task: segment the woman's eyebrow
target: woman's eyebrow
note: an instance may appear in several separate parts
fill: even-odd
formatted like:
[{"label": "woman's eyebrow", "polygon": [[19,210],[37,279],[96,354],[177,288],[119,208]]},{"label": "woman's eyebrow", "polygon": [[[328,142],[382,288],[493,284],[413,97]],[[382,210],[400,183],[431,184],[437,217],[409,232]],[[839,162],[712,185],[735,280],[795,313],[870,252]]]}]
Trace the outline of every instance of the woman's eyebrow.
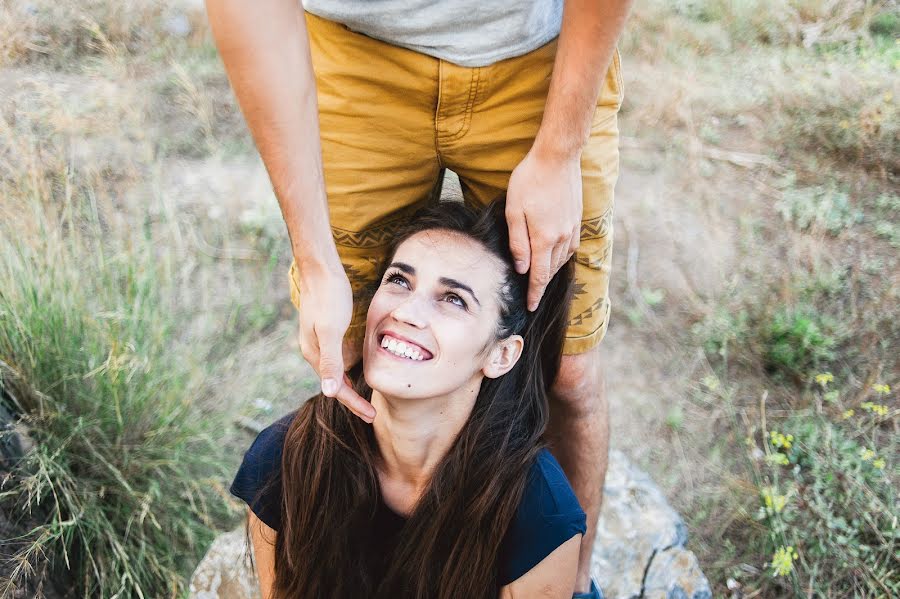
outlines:
[{"label": "woman's eyebrow", "polygon": [[415,276],[415,268],[405,263],[395,261],[390,264],[389,267],[393,267],[398,269],[412,276]]},{"label": "woman's eyebrow", "polygon": [[[455,279],[444,277],[440,277],[439,280],[440,283],[451,288],[463,290],[469,293],[476,303],[481,306],[480,302],[471,287]],[[390,264],[390,266],[398,269],[412,276],[415,276],[415,268],[408,264],[395,261]]]},{"label": "woman's eyebrow", "polygon": [[454,279],[445,277],[439,278],[439,282],[451,288],[460,289],[465,291],[469,293],[476,303],[480,306],[480,302],[470,287]]}]

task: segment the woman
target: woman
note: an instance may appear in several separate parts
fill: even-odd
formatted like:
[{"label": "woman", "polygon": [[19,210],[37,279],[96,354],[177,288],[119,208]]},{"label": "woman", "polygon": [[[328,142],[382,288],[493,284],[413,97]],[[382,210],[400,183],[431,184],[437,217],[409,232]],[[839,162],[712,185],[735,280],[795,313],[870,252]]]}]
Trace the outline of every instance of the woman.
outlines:
[{"label": "woman", "polygon": [[349,371],[357,391],[371,402],[378,413],[370,426],[333,399],[318,395],[262,432],[249,450],[230,490],[250,505],[248,525],[264,597],[367,598],[424,598],[571,597],[585,517],[559,465],[541,442],[548,418],[547,391],[559,368],[571,284],[571,264],[565,265],[550,284],[537,312],[526,311],[527,278],[513,269],[502,202],[479,212],[456,203],[440,203],[418,214],[388,253],[388,266],[369,304],[361,363]]}]

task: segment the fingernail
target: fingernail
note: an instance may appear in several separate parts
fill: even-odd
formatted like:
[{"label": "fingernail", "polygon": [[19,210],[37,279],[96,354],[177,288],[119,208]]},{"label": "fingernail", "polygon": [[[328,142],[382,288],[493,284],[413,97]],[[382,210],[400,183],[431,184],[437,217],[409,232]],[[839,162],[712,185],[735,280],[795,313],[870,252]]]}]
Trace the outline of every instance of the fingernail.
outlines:
[{"label": "fingernail", "polygon": [[325,395],[332,396],[337,392],[337,382],[333,379],[327,378],[322,380],[322,386],[321,384],[322,391]]},{"label": "fingernail", "polygon": [[526,266],[524,262],[522,261],[515,261],[515,267],[516,271],[520,274],[524,274],[525,270],[526,270],[525,266]]}]

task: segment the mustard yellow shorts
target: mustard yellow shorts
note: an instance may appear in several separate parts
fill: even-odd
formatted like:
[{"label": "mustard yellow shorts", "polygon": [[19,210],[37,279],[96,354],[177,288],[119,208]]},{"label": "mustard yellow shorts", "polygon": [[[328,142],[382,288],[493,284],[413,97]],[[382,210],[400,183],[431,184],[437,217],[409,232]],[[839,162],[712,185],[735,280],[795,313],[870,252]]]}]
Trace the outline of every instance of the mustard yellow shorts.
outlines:
[{"label": "mustard yellow shorts", "polygon": [[[354,293],[354,312],[348,335],[351,339],[363,337],[368,301],[378,280],[387,245],[409,216],[426,202],[435,201],[444,169],[449,168],[459,176],[465,202],[483,205],[504,194],[512,171],[530,149],[540,125],[556,51],[556,40],[524,55],[476,68],[463,67],[354,32],[345,26],[307,13],[306,18],[317,85],[324,174],[333,237]],[[575,255],[576,290],[570,313],[564,354],[584,353],[598,344],[606,332],[610,313],[609,282],[613,234],[612,219],[614,188],[619,173],[617,116],[624,94],[619,55],[616,51],[599,94],[589,140],[582,154],[583,208],[580,246]],[[294,263],[289,274],[293,305],[301,307]]]}]

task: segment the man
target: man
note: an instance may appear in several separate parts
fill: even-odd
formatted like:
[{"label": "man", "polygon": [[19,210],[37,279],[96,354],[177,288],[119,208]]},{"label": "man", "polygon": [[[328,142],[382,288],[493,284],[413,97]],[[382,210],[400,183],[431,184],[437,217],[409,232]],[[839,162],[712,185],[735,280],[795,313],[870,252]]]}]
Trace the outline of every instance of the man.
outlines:
[{"label": "man", "polygon": [[553,385],[549,439],[588,517],[589,529],[583,540],[575,597],[597,597],[589,575],[590,556],[602,499],[608,447],[608,413],[602,369],[597,350],[608,324],[613,192],[618,173],[618,112],[624,95],[616,43],[633,0],[564,0],[525,0],[505,3],[480,0],[305,0],[306,14],[298,0],[265,0],[249,4],[236,0],[206,0],[210,23],[233,89],[270,176],[290,235],[294,261],[290,274],[292,299],[299,309],[300,351],[322,379],[322,393],[337,399],[368,423],[375,417],[372,406],[353,392],[343,372],[360,354],[367,302],[385,247],[405,218],[440,191],[439,182],[446,167],[459,174],[465,201],[483,204],[506,193],[511,248],[520,273],[529,272],[529,308],[535,309],[551,276],[575,253],[577,283],[560,375]]}]

